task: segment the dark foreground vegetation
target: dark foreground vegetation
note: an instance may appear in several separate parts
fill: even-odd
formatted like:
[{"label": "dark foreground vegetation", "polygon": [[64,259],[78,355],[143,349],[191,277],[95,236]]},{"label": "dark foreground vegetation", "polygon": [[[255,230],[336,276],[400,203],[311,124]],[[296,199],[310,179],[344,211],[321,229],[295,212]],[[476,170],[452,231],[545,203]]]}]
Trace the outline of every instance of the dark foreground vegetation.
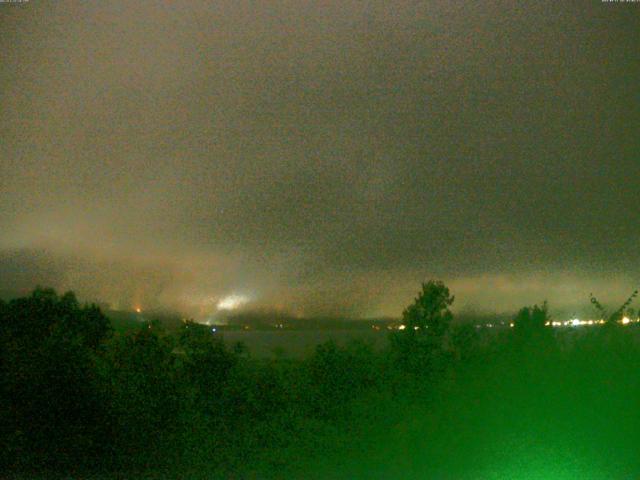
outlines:
[{"label": "dark foreground vegetation", "polygon": [[227,345],[207,327],[187,322],[177,334],[167,334],[158,325],[146,324],[134,331],[117,334],[98,308],[80,305],[73,294],[57,295],[53,290],[37,289],[31,296],[0,304],[0,472],[20,478],[124,478],[467,479],[586,479],[637,478],[640,473],[640,356],[635,325],[621,327],[617,321],[621,311],[614,312],[605,326],[576,329],[550,329],[546,306],[521,309],[513,326],[489,337],[470,325],[455,325],[449,307],[454,300],[442,283],[429,282],[402,315],[406,330],[395,332],[381,351],[361,341],[339,346],[331,341],[320,345],[311,357],[297,361],[282,355],[256,359],[241,345]]}]

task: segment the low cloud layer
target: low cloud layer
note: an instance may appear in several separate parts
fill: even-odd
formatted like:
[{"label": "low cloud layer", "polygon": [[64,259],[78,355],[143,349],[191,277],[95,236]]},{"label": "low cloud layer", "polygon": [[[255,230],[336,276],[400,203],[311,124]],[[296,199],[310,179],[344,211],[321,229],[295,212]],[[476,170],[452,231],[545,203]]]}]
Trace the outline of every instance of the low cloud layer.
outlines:
[{"label": "low cloud layer", "polygon": [[425,278],[438,277],[450,283],[461,307],[500,311],[546,298],[562,307],[586,303],[591,290],[615,301],[640,281],[638,237],[640,111],[635,100],[640,30],[634,5],[477,2],[240,2],[83,2],[32,3],[0,6],[0,20],[5,39],[0,67],[0,269],[3,292],[47,283],[128,309],[136,305],[204,311],[227,295],[246,295],[254,308],[279,308],[302,314],[398,315]]}]

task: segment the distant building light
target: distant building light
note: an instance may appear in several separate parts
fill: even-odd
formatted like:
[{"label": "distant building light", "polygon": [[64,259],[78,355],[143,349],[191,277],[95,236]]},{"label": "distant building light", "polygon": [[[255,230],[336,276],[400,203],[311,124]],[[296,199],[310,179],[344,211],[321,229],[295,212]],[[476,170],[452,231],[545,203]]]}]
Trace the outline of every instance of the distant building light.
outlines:
[{"label": "distant building light", "polygon": [[622,320],[622,324],[625,325],[629,324],[631,321],[628,317],[624,317]]},{"label": "distant building light", "polygon": [[402,324],[397,328],[400,330],[405,330],[406,326],[403,324]]}]

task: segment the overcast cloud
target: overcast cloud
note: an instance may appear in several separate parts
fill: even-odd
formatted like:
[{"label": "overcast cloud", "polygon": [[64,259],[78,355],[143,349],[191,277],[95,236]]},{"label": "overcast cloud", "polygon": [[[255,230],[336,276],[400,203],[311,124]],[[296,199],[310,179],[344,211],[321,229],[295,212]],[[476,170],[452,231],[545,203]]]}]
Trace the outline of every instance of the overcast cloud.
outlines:
[{"label": "overcast cloud", "polygon": [[441,278],[452,286],[459,307],[500,311],[547,299],[560,308],[587,303],[591,290],[610,300],[621,298],[640,283],[640,106],[640,5],[591,2],[373,2],[342,1],[40,2],[0,5],[0,86],[0,291],[21,293],[39,283],[77,291],[83,298],[104,300],[121,309],[137,305],[206,311],[227,294],[246,295],[251,307],[286,309],[299,314],[398,315],[426,278]]}]

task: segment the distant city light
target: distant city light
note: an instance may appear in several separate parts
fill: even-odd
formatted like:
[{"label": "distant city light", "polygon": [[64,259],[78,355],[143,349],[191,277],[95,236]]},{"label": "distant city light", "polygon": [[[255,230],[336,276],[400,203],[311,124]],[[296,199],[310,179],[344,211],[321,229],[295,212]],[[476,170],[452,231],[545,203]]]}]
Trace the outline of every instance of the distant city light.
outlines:
[{"label": "distant city light", "polygon": [[143,310],[139,307],[136,307],[135,310],[136,313],[141,313],[142,311]]},{"label": "distant city light", "polygon": [[249,297],[242,295],[234,294],[223,298],[217,302],[217,310],[233,310],[245,304],[249,301]]},{"label": "distant city light", "polygon": [[[603,325],[607,322],[603,319],[596,320],[592,319],[588,320],[582,320],[578,318],[575,318],[563,321],[547,321],[544,325],[548,327],[577,327],[586,326]],[[496,324],[491,323],[481,324],[475,324],[475,328],[489,328],[501,326],[507,326],[511,328],[515,327],[515,323],[513,321],[508,324],[504,323]],[[617,322],[623,325],[628,325],[638,323],[640,323],[640,318],[634,319],[625,316]],[[398,329],[403,329],[402,326]]]}]

